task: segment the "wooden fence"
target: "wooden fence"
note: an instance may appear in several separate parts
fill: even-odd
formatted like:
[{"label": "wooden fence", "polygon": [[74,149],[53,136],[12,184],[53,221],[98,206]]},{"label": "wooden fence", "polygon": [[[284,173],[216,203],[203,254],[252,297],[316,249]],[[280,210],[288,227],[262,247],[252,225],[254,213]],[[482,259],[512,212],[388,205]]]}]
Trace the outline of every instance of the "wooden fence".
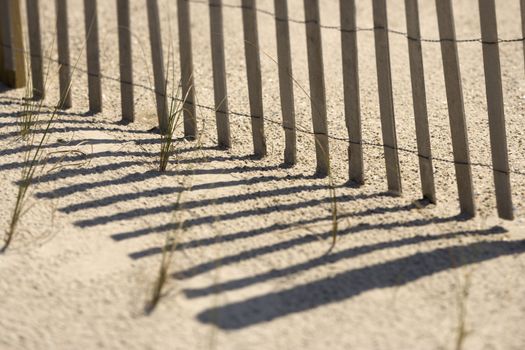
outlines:
[{"label": "wooden fence", "polygon": [[[422,195],[431,203],[436,203],[436,196],[427,110],[421,42],[430,40],[421,38],[418,5],[418,0],[405,0],[407,32],[401,33],[388,29],[386,0],[373,0],[374,31],[382,135],[388,190],[401,196],[402,186],[394,113],[389,46],[389,33],[403,34],[407,37]],[[524,39],[499,40],[496,19],[495,0],[479,0],[481,38],[472,40],[482,43],[492,162],[498,213],[501,218],[513,220],[513,213],[498,44],[503,41],[522,41],[525,49]],[[468,216],[475,216],[475,207],[466,121],[452,5],[452,0],[436,0],[439,34],[441,48],[458,193],[461,212]],[[26,84],[24,54],[30,54],[31,78],[34,98],[39,99],[45,96],[38,0],[26,0],[29,51],[24,51],[19,0],[0,0],[0,80],[9,86],[20,87]],[[340,0],[340,28],[342,51],[345,118],[348,134],[349,179],[357,184],[364,183],[357,44],[356,34],[360,29],[356,27],[355,0]],[[330,174],[329,136],[327,118],[319,0],[304,0],[306,34],[311,100],[311,113],[316,152],[317,174],[324,177]],[[258,12],[269,13],[258,9],[255,0],[242,0],[239,6],[242,14],[250,112],[254,154],[262,158],[266,155],[261,70],[257,18]],[[296,128],[287,0],[275,0],[274,4],[282,121],[285,134],[284,161],[291,166],[296,162]],[[222,0],[208,0],[215,106],[211,106],[216,116],[219,147],[229,148],[231,144],[223,33]],[[189,2],[204,2],[204,0],[177,0],[182,93],[184,97],[184,135],[190,140],[196,138],[198,117],[194,93],[192,45]],[[132,54],[129,0],[116,0],[117,9],[122,115],[124,121],[131,122],[135,119],[134,108]],[[168,126],[168,97],[161,37],[161,27],[157,0],[146,0],[159,131],[166,133]],[[95,113],[102,111],[102,98],[97,11],[97,0],[84,0],[85,30],[89,101],[90,112]],[[71,70],[67,13],[67,0],[55,0],[60,94],[60,108],[71,108]],[[523,36],[525,37],[525,0],[520,0]]]}]

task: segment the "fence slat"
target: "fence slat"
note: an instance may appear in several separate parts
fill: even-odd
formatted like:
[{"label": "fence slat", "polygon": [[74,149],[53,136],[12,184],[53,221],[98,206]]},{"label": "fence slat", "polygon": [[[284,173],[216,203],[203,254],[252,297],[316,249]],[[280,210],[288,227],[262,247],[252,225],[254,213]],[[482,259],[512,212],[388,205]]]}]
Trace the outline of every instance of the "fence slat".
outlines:
[{"label": "fence slat", "polygon": [[55,0],[56,7],[57,27],[57,45],[59,68],[59,78],[60,96],[59,109],[65,109],[72,107],[71,98],[71,77],[70,64],[69,41],[68,30],[67,7],[67,0]]},{"label": "fence slat", "polygon": [[157,0],[146,0],[150,41],[154,79],[158,121],[160,133],[167,133],[169,124],[168,119],[168,113],[166,89],[166,79],[164,65],[162,46],[160,22]]},{"label": "fence slat", "polygon": [[195,102],[195,93],[193,71],[192,42],[189,4],[188,0],[177,0],[177,6],[179,41],[179,48],[181,67],[181,74],[182,96],[185,98],[184,103],[184,133],[186,138],[191,140],[197,138],[197,124]]},{"label": "fence slat", "polygon": [[133,122],[135,118],[134,116],[133,75],[132,55],[131,36],[130,19],[129,0],[117,0],[117,19],[118,25],[119,47],[120,84],[122,119],[125,122]]},{"label": "fence slat", "polygon": [[451,0],[436,0],[438,22],[440,37],[446,90],[455,167],[457,184],[461,211],[464,215],[475,216],[475,205],[474,201],[467,131],[460,71],[455,31],[453,12]]},{"label": "fence slat", "polygon": [[479,0],[481,32],[483,44],[483,53],[486,89],[490,136],[494,179],[498,213],[501,218],[511,220],[513,219],[512,197],[509,170],[504,109],[499,52],[498,35],[495,4],[494,0]]},{"label": "fence slat", "polygon": [[356,30],[356,17],[355,0],[340,0],[341,43],[342,47],[343,77],[345,112],[345,119],[349,137],[348,153],[349,163],[349,180],[357,184],[364,184],[364,171],[362,147],[361,117],[360,106],[359,78],[358,65],[358,52]]},{"label": "fence slat", "polygon": [[373,0],[374,35],[375,39],[376,60],[379,98],[380,105],[381,123],[388,189],[392,193],[398,195],[402,193],[401,179],[397,146],[397,141],[392,90],[390,59],[389,46],[386,0]]},{"label": "fence slat", "polygon": [[15,88],[19,88],[25,86],[26,82],[26,76],[24,50],[22,31],[21,17],[19,0],[6,0],[2,9],[6,15],[2,19],[2,41],[4,45],[4,77],[3,81],[9,86]]},{"label": "fence slat", "polygon": [[410,67],[412,88],[413,106],[415,122],[417,146],[419,158],[419,165],[421,186],[423,197],[432,203],[436,202],[435,188],[433,171],[431,147],[427,110],[423,59],[422,54],[418,4],[418,0],[405,0],[406,19],[407,27]]},{"label": "fence slat", "polygon": [[[521,0],[520,4],[521,14],[522,33],[522,37],[524,37],[525,39],[525,0]],[[523,44],[524,62],[524,70],[525,68],[525,40],[523,40]]]},{"label": "fence slat", "polygon": [[0,70],[0,82],[7,84],[7,79],[8,71],[12,69],[13,65],[11,50],[10,20],[8,4],[8,0],[0,0],[0,11],[1,15],[0,28]]},{"label": "fence slat", "polygon": [[45,93],[43,70],[42,50],[41,45],[41,34],[39,8],[39,0],[27,0],[26,5],[29,45],[31,60],[32,94],[34,99],[41,99],[44,97]]},{"label": "fence slat", "polygon": [[279,72],[279,89],[281,101],[281,112],[283,115],[283,125],[285,141],[284,156],[284,163],[290,165],[294,165],[297,159],[295,123],[295,111],[293,86],[292,61],[292,57],[290,45],[290,30],[288,26],[288,0],[274,0],[275,12],[275,27],[277,43],[277,61]]},{"label": "fence slat", "polygon": [[329,175],[330,170],[329,149],[327,121],[326,103],[324,73],[321,36],[320,27],[319,0],[304,0],[308,61],[310,87],[311,107],[313,126],[315,137],[317,168],[316,175],[323,176]]},{"label": "fence slat", "polygon": [[210,20],[211,43],[213,74],[214,94],[218,140],[219,147],[226,148],[230,148],[231,144],[229,118],[228,113],[229,113],[225,64],[223,29],[222,0],[209,0]]},{"label": "fence slat", "polygon": [[291,55],[290,38],[288,20],[288,15],[287,0],[274,0],[276,28],[276,34],[279,78],[280,98],[284,132],[285,132],[285,140],[284,163],[288,165],[292,165],[296,163],[296,141],[295,118],[293,79]]},{"label": "fence slat", "polygon": [[99,49],[98,23],[97,8],[97,4],[96,0],[84,0],[86,47],[88,77],[89,110],[93,113],[97,113],[102,111],[102,97],[100,72]]},{"label": "fence slat", "polygon": [[257,17],[255,9],[256,5],[256,0],[242,0],[242,12],[243,22],[244,42],[246,62],[250,107],[252,130],[252,135],[254,147],[254,154],[259,157],[264,157],[267,151],[264,130],[262,84],[257,25]]}]

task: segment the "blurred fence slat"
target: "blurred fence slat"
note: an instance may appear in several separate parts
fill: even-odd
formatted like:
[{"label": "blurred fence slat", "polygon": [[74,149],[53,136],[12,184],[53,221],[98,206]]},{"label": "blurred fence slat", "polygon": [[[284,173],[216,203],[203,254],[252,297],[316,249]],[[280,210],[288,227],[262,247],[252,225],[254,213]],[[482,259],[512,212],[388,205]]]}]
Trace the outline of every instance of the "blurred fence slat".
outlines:
[{"label": "blurred fence slat", "polygon": [[472,179],[465,114],[458,56],[453,13],[452,4],[451,0],[436,0],[436,4],[440,37],[448,107],[453,150],[457,183],[461,212],[466,215],[471,216],[475,216],[475,206],[473,192]]},{"label": "blurred fence slat", "polygon": [[397,141],[393,102],[389,46],[387,17],[386,0],[373,0],[373,6],[374,30],[376,57],[377,75],[381,120],[381,124],[385,159],[388,190],[394,194],[399,195],[402,193],[401,179],[397,146]]},{"label": "blurred fence slat", "polygon": [[348,153],[349,163],[349,180],[360,185],[364,183],[364,171],[362,147],[361,115],[360,106],[359,80],[358,63],[358,53],[356,29],[356,15],[355,0],[340,0],[341,41],[342,47],[343,77],[345,112],[345,119],[349,137]]},{"label": "blurred fence slat", "polygon": [[182,95],[184,99],[184,134],[187,139],[195,139],[197,136],[197,124],[195,102],[195,92],[193,72],[192,41],[189,4],[188,0],[178,0],[177,3],[178,25],[179,41],[179,48],[181,67],[181,75]]},{"label": "blurred fence slat", "polygon": [[209,0],[210,20],[211,44],[213,73],[214,93],[216,117],[218,140],[219,147],[226,148],[230,148],[231,146],[228,100],[225,66],[223,28],[222,0]]},{"label": "blurred fence slat", "polygon": [[167,133],[169,124],[168,117],[167,97],[166,90],[167,89],[162,46],[160,22],[157,0],[146,0],[147,4],[147,10],[150,41],[154,79],[158,121],[160,133]]},{"label": "blurred fence slat", "polygon": [[84,0],[85,22],[86,49],[88,76],[89,109],[91,113],[97,113],[102,111],[102,99],[100,71],[99,50],[99,44],[97,10],[97,0]]},{"label": "blurred fence slat", "polygon": [[287,0],[274,0],[276,28],[276,36],[278,61],[279,81],[281,108],[285,138],[284,164],[292,165],[296,163],[296,141],[295,116],[293,79],[289,28],[288,21],[288,4]]},{"label": "blurred fence slat", "polygon": [[244,39],[249,98],[252,129],[252,135],[254,147],[254,154],[259,157],[264,157],[267,151],[264,130],[264,117],[261,73],[259,49],[257,25],[257,14],[255,10],[256,4],[256,0],[242,0],[242,11]]},{"label": "blurred fence slat", "polygon": [[40,99],[44,97],[45,93],[43,67],[42,51],[41,42],[41,34],[39,8],[39,0],[27,0],[26,3],[27,20],[29,45],[31,60],[32,93],[34,99]]},{"label": "blurred fence slat", "polygon": [[133,122],[135,118],[134,116],[133,75],[132,53],[131,36],[130,19],[129,0],[117,0],[117,19],[118,25],[119,47],[120,86],[122,117],[123,122]]},{"label": "blurred fence slat", "polygon": [[64,109],[70,108],[72,106],[71,99],[71,77],[69,43],[69,35],[67,13],[67,0],[55,0],[56,8],[56,14],[57,18],[56,22],[57,28],[57,46],[59,66],[59,75],[60,97],[59,108]]},{"label": "blurred fence slat", "polygon": [[328,136],[326,104],[324,72],[320,25],[319,0],[304,0],[308,61],[312,118],[315,137],[316,154],[317,164],[317,175],[322,176],[327,176],[330,172],[329,143]]},{"label": "blurred fence slat", "polygon": [[418,0],[405,0],[406,19],[408,36],[408,42],[410,65],[412,88],[413,106],[415,122],[421,186],[423,197],[432,203],[436,202],[434,178],[432,160],[431,146],[427,110],[423,59],[422,54],[419,18]]},{"label": "blurred fence slat", "polygon": [[[522,33],[522,37],[524,37],[525,39],[525,0],[521,0],[520,7],[521,11],[521,15]],[[523,40],[524,65],[524,70],[525,68],[525,40]]]},{"label": "blurred fence slat", "polygon": [[25,66],[24,49],[22,33],[21,17],[19,0],[0,0],[0,39],[2,46],[2,58],[0,70],[0,80],[10,87],[15,88],[23,87],[26,83],[26,73]]},{"label": "blurred fence slat", "polygon": [[513,211],[507,147],[505,120],[503,98],[500,63],[496,14],[495,4],[495,0],[479,0],[480,19],[482,39],[487,101],[493,170],[498,213],[501,218],[511,220],[513,219]]}]

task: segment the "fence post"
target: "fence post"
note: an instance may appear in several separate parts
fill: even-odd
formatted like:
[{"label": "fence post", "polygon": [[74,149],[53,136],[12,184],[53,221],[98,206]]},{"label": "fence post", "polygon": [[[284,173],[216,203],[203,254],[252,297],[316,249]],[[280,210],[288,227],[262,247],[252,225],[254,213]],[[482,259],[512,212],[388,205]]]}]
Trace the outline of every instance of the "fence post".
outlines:
[{"label": "fence post", "polygon": [[498,37],[495,3],[494,0],[479,0],[480,19],[482,39],[487,102],[492,156],[493,172],[494,179],[498,213],[500,218],[511,220],[513,219],[512,199],[509,169],[506,133],[504,109],[499,52]]},{"label": "fence post", "polygon": [[151,50],[154,77],[157,112],[159,128],[161,134],[167,133],[169,124],[168,119],[168,113],[166,87],[166,81],[162,48],[160,23],[157,0],[146,0]]},{"label": "fence post", "polygon": [[102,103],[101,80],[100,73],[99,50],[98,24],[97,13],[97,4],[96,0],[84,0],[86,48],[87,65],[88,73],[88,82],[89,108],[90,112],[95,113],[101,112],[102,108]]},{"label": "fence post", "polygon": [[430,138],[428,119],[424,74],[424,69],[421,44],[418,4],[418,0],[405,0],[406,19],[407,27],[410,67],[412,88],[413,105],[419,161],[420,178],[423,197],[432,203],[436,203],[436,199]]},{"label": "fence post", "polygon": [[288,22],[288,17],[287,0],[274,0],[276,28],[276,34],[279,78],[280,96],[283,125],[285,136],[285,140],[284,163],[288,165],[292,165],[296,163],[296,139],[294,99],[292,66],[291,57],[290,38]]},{"label": "fence post", "polygon": [[132,54],[131,37],[130,19],[129,0],[117,0],[117,17],[118,25],[119,47],[120,84],[121,98],[122,120],[128,123],[134,121],[134,107],[133,84]]},{"label": "fence post", "polygon": [[225,67],[223,28],[222,0],[209,0],[210,21],[211,43],[213,73],[214,91],[214,97],[216,113],[216,117],[218,140],[219,147],[226,148],[230,148],[231,144],[229,118],[228,113],[229,113]]},{"label": "fence post", "polygon": [[26,77],[24,53],[20,8],[19,0],[2,0],[0,5],[3,13],[0,25],[2,27],[0,31],[3,57],[1,79],[6,85],[15,88],[23,87],[26,83]]},{"label": "fence post", "polygon": [[357,41],[356,30],[356,19],[355,0],[340,0],[341,43],[342,48],[343,77],[345,112],[345,119],[349,137],[348,153],[349,165],[349,180],[357,184],[363,184],[364,182],[361,123],[360,102]]},{"label": "fence post", "polygon": [[34,99],[42,99],[45,94],[43,71],[43,60],[41,44],[41,33],[39,14],[39,0],[27,0],[26,5],[29,45],[31,60],[32,92]]},{"label": "fence post", "polygon": [[328,133],[324,73],[321,36],[320,27],[319,0],[304,0],[304,5],[306,29],[309,77],[310,85],[311,108],[316,150],[317,169],[316,173],[320,176],[325,176],[330,174],[330,167]]},{"label": "fence post", "polygon": [[374,31],[375,43],[377,74],[381,121],[381,125],[385,159],[388,190],[394,194],[401,195],[402,191],[398,152],[393,100],[392,91],[392,84],[389,48],[388,28],[386,0],[373,0],[373,6]]},{"label": "fence post", "polygon": [[249,96],[252,131],[252,136],[254,147],[254,154],[259,157],[264,157],[267,151],[264,130],[264,116],[262,92],[262,84],[259,49],[258,38],[256,7],[256,0],[242,0],[242,11],[245,53]]},{"label": "fence post", "polygon": [[57,41],[57,45],[59,69],[60,102],[57,106],[61,109],[66,109],[72,107],[71,98],[71,83],[70,60],[68,30],[67,7],[67,0],[55,0],[56,9]]},{"label": "fence post", "polygon": [[179,48],[181,67],[181,73],[182,95],[184,98],[184,131],[186,139],[196,139],[198,135],[195,102],[195,92],[193,72],[192,43],[189,4],[188,0],[178,0],[177,5],[179,40]]},{"label": "fence post", "polygon": [[459,62],[456,39],[452,5],[451,0],[436,0],[436,4],[444,73],[450,124],[454,157],[456,176],[461,212],[466,215],[471,216],[475,216],[475,206],[473,194],[472,178],[468,145],[468,139],[461,81]]}]

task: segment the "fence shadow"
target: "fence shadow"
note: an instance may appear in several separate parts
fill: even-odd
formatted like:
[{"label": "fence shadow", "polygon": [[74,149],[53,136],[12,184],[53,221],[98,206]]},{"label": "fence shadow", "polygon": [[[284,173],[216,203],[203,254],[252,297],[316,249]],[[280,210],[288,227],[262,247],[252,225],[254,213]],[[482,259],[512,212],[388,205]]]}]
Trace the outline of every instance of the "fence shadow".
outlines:
[{"label": "fence shadow", "polygon": [[[402,286],[433,274],[477,263],[515,254],[523,254],[525,250],[525,240],[515,241],[478,242],[465,245],[458,245],[446,248],[440,248],[427,252],[422,252],[387,262],[350,270],[333,276],[244,300],[206,309],[196,316],[201,323],[211,324],[225,330],[237,330],[293,314],[302,312],[355,297],[365,292],[378,289]],[[312,268],[320,264],[329,264],[331,260],[348,258],[367,251],[407,243],[394,241],[377,247],[366,246],[313,260],[304,264],[290,267],[283,272],[277,272],[252,277],[245,280],[232,281],[218,286],[217,290],[213,291],[213,286],[199,291],[187,291],[187,295],[194,297],[209,293],[215,293],[229,289],[235,289],[251,283],[259,283],[282,274],[291,273],[299,270]],[[501,228],[496,227],[480,231],[475,234],[483,235],[504,232]],[[450,236],[465,234],[458,232]]]}]

